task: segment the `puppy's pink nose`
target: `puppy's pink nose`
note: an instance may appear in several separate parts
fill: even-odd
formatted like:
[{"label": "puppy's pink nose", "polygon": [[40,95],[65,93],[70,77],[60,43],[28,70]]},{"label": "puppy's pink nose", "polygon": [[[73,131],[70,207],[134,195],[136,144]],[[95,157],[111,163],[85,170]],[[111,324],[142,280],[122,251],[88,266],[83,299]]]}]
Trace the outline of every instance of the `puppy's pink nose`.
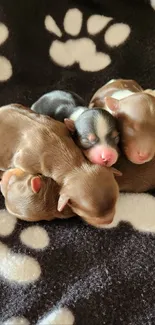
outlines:
[{"label": "puppy's pink nose", "polygon": [[112,157],[108,156],[105,157],[103,153],[101,156],[101,157],[104,162],[108,162],[111,158]]},{"label": "puppy's pink nose", "polygon": [[138,156],[141,161],[144,161],[148,159],[150,155],[149,153],[142,152],[138,152]]},{"label": "puppy's pink nose", "polygon": [[103,153],[102,152],[101,157],[103,161],[105,166],[111,166],[113,163],[115,159],[114,155],[111,153],[107,154]]}]

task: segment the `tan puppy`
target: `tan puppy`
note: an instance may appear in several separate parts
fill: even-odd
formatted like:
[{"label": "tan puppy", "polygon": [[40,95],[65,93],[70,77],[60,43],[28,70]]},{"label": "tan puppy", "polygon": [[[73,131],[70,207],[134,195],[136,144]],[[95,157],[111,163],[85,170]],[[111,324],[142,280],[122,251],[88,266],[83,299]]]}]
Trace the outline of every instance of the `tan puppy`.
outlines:
[{"label": "tan puppy", "polygon": [[[28,221],[51,220],[57,218],[66,218],[70,217],[74,215],[71,209],[67,205],[62,213],[57,211],[57,203],[58,201],[60,188],[52,179],[45,177],[41,175],[30,175],[26,173],[19,169],[15,168],[7,171],[3,174],[1,182],[1,191],[5,199],[5,204],[8,211],[12,214],[21,219]],[[85,221],[94,226],[98,227],[105,223],[109,223],[112,221],[113,215],[111,212],[111,206],[113,207],[115,205],[115,201],[110,201],[109,191],[114,190],[113,186],[113,182],[107,183],[108,180],[105,173],[105,182],[104,186],[106,190],[102,195],[101,199],[104,210],[107,206],[107,212],[106,210],[107,218],[96,218],[95,215],[96,206],[99,202],[95,192],[94,197],[89,199],[91,200],[90,205],[95,207],[91,209],[93,210],[87,218],[87,209],[86,211],[86,215],[82,217]],[[85,185],[83,190],[82,188],[82,195],[86,195],[86,190]],[[80,196],[77,190],[75,184],[74,190],[76,195]],[[97,186],[102,186],[99,182]],[[86,180],[85,178],[83,184],[84,184]]]},{"label": "tan puppy", "polygon": [[116,117],[118,121],[118,125],[121,135],[121,141],[123,150],[127,157],[130,161],[136,164],[142,164],[152,160],[155,155],[155,100],[154,93],[149,90],[144,91],[135,81],[131,80],[123,80],[121,79],[112,81],[99,89],[94,95],[90,102],[90,107],[100,106],[109,111]]},{"label": "tan puppy", "polygon": [[[59,187],[52,179],[39,175],[35,176],[26,174],[26,173],[18,169],[12,169],[5,172],[2,178],[1,185],[1,190],[5,198],[6,207],[9,212],[17,217],[26,221],[34,221],[47,220],[49,221],[56,218],[67,218],[73,216],[71,209],[67,206],[61,214],[57,210],[57,202],[59,195]],[[122,177],[117,177],[117,181],[119,186],[120,191],[133,192],[139,193],[154,189],[155,189],[155,159],[145,164],[139,165],[134,164],[127,160],[125,157],[121,156],[116,165],[123,173]],[[101,227],[105,220],[91,217],[89,218],[82,218],[90,224],[96,227]]]},{"label": "tan puppy", "polygon": [[143,164],[137,165],[139,164],[134,164],[128,160],[127,161],[127,157],[121,156],[120,157],[117,163],[116,162],[116,167],[120,169],[122,173],[122,177],[117,177],[116,179],[118,183],[120,191],[125,192],[135,192],[139,193],[144,192],[155,189],[155,157],[150,161]]},{"label": "tan puppy", "polygon": [[25,109],[19,108],[15,105],[9,105],[0,108],[0,119],[1,123],[0,134],[1,143],[0,150],[0,170],[6,170],[10,168],[16,167],[30,174],[41,174],[54,180],[60,187],[60,194],[58,202],[58,211],[62,212],[67,205],[71,208],[74,213],[79,215],[87,221],[91,218],[96,218],[101,223],[106,223],[112,221],[115,211],[115,206],[118,195],[118,187],[113,175],[113,171],[105,167],[97,166],[87,162],[79,148],[75,144],[71,138],[65,125],[46,116],[36,114],[31,111]]},{"label": "tan puppy", "polygon": [[21,219],[28,221],[51,220],[57,218],[66,218],[73,216],[74,214],[70,208],[66,206],[62,213],[57,210],[60,187],[57,183],[50,178],[45,177],[41,175],[32,175],[28,174],[21,170],[16,168],[17,169],[11,169],[5,172],[2,177],[1,184],[1,191],[5,199],[5,204],[8,211],[12,214]]}]

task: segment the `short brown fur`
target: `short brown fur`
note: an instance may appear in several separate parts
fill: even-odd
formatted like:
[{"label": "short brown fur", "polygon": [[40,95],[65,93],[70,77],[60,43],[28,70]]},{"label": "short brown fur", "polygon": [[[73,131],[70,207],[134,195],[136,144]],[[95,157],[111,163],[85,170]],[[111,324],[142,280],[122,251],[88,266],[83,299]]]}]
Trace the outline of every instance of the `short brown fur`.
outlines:
[{"label": "short brown fur", "polygon": [[[71,138],[65,125],[48,117],[34,113],[27,109],[20,107],[15,104],[5,106],[0,108],[0,119],[1,123],[0,134],[1,143],[0,152],[0,168],[3,172],[9,168],[18,168],[29,174],[33,175],[38,173],[53,179],[57,183],[60,188],[59,192],[58,209],[61,213],[67,205],[74,213],[79,215],[85,220],[89,220],[93,225],[95,219],[100,220],[100,223],[106,223],[113,218],[115,211],[115,205],[118,195],[118,189],[117,184],[114,178],[112,170],[105,167],[95,166],[87,162],[79,148],[75,144]],[[107,183],[110,188],[108,192],[108,199],[103,203],[104,199],[107,195]],[[51,218],[49,212],[43,219]],[[110,206],[105,202],[111,202]],[[33,216],[34,219],[41,217]],[[50,195],[54,195],[53,190]]]}]

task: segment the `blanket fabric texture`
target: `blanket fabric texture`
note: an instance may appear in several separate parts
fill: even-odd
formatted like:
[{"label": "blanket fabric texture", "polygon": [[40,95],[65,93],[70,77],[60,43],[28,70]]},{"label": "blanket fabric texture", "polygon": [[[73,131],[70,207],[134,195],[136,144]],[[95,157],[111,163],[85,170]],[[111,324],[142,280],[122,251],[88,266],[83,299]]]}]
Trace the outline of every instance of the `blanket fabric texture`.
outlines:
[{"label": "blanket fabric texture", "polygon": [[[15,325],[41,324],[70,325],[155,325],[155,197],[150,194],[136,194],[121,194],[118,201],[116,217],[111,225],[102,229],[96,229],[84,223],[78,217],[63,221],[28,223],[16,220],[5,210],[3,197],[0,201],[0,324]],[[11,103],[19,103],[29,106],[44,93],[53,89],[61,89],[75,91],[88,102],[95,91],[110,79],[116,78],[135,79],[143,88],[155,88],[155,0],[133,0],[59,0],[55,1],[49,0],[0,0],[0,105]]]}]

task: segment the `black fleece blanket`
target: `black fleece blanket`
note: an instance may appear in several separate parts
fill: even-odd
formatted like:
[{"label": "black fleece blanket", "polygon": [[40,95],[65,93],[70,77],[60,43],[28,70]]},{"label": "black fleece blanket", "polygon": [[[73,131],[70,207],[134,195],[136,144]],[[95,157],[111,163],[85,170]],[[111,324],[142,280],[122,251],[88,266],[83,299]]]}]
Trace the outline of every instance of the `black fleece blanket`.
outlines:
[{"label": "black fleece blanket", "polygon": [[[96,229],[84,223],[78,218],[61,221],[33,223],[28,223],[16,220],[5,211],[3,199],[1,196],[0,225],[0,324],[15,325],[39,324],[80,325],[155,325],[155,198],[149,194],[121,194],[117,206],[117,211],[113,224],[102,229]],[[0,106],[12,102],[30,105],[42,94],[53,89],[67,89],[77,92],[88,102],[95,91],[106,82],[114,78],[132,78],[136,80],[145,88],[155,88],[155,10],[155,1],[135,0],[80,0],[75,1],[59,0],[55,1],[49,0],[0,0]]]}]

